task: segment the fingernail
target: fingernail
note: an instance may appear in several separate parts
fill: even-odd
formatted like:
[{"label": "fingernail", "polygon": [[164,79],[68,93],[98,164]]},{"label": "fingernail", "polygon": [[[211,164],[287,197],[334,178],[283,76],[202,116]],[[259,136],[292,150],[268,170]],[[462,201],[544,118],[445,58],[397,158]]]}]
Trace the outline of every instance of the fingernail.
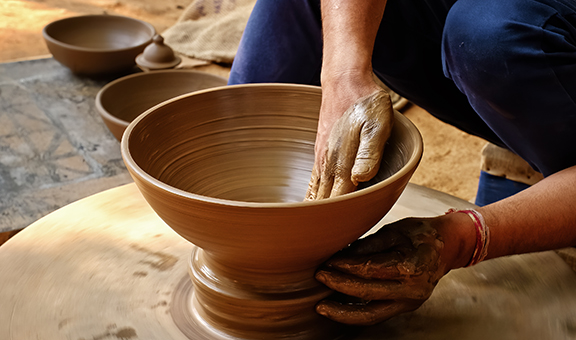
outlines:
[{"label": "fingernail", "polygon": [[321,270],[316,272],[315,277],[318,281],[322,282],[326,282],[325,281],[327,277],[326,273],[323,271]]}]

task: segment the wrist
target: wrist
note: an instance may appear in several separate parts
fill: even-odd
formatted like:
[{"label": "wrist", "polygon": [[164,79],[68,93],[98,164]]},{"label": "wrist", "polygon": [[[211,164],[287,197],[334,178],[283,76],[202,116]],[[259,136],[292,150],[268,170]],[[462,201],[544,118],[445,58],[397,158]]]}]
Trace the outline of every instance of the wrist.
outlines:
[{"label": "wrist", "polygon": [[323,72],[321,78],[321,82],[323,93],[323,100],[326,99],[332,102],[344,101],[342,104],[346,104],[346,107],[340,107],[344,110],[360,98],[373,94],[373,93],[383,89],[374,81],[372,70],[366,71],[358,69],[346,69],[348,70],[338,71]]},{"label": "wrist", "polygon": [[476,228],[472,219],[467,214],[461,213],[452,213],[437,217],[435,220],[437,230],[444,243],[444,247],[440,255],[441,259],[446,265],[446,272],[455,269],[465,267],[469,264],[473,256],[476,245]]},{"label": "wrist", "polygon": [[348,63],[341,61],[332,63],[324,59],[321,71],[321,82],[322,86],[328,85],[332,83],[337,84],[342,82],[347,83],[353,83],[358,84],[367,83],[368,81],[372,81],[372,75],[373,71],[371,63],[361,64],[363,63]]}]

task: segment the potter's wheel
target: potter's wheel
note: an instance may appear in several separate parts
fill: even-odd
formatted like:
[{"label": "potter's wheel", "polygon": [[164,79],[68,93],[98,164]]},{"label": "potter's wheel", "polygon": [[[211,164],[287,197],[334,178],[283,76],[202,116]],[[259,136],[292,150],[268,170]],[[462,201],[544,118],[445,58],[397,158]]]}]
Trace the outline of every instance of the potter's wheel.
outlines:
[{"label": "potter's wheel", "polygon": [[[133,183],[94,195],[56,211],[28,227],[0,248],[0,339],[86,340],[91,339],[218,339],[214,334],[194,334],[193,324],[188,318],[186,305],[174,301],[185,301],[182,297],[193,292],[192,287],[186,287],[188,279],[188,263],[193,246],[175,233],[161,221],[149,207]],[[454,271],[442,280],[430,300],[415,312],[402,315],[378,326],[356,329],[347,339],[450,339],[568,339],[576,336],[576,275],[553,251],[487,261],[471,268]],[[407,216],[431,216],[443,213],[450,207],[465,208],[471,204],[445,194],[410,184],[399,201],[385,218],[386,222]]]}]

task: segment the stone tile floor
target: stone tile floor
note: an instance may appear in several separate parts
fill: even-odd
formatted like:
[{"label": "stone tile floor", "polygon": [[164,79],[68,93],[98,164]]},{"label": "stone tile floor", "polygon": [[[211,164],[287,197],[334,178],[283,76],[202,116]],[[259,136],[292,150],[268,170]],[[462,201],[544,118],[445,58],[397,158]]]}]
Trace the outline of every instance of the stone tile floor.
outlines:
[{"label": "stone tile floor", "polygon": [[0,234],[21,229],[45,215],[69,203],[90,195],[131,181],[121,157],[119,144],[104,125],[95,108],[95,97],[100,88],[112,79],[95,80],[76,76],[51,58],[0,64]]}]

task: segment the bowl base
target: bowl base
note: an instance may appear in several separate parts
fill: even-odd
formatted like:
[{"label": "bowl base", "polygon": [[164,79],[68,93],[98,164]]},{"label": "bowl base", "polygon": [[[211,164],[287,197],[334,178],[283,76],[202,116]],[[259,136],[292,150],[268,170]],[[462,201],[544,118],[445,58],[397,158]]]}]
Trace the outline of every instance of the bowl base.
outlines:
[{"label": "bowl base", "polygon": [[173,320],[177,327],[190,339],[198,340],[273,339],[300,340],[325,339],[341,339],[345,334],[348,327],[333,322],[315,313],[314,308],[315,303],[331,293],[323,288],[295,292],[273,293],[252,292],[230,280],[216,277],[204,261],[202,248],[194,247],[189,265],[189,277],[183,277],[175,288],[170,309]]}]

